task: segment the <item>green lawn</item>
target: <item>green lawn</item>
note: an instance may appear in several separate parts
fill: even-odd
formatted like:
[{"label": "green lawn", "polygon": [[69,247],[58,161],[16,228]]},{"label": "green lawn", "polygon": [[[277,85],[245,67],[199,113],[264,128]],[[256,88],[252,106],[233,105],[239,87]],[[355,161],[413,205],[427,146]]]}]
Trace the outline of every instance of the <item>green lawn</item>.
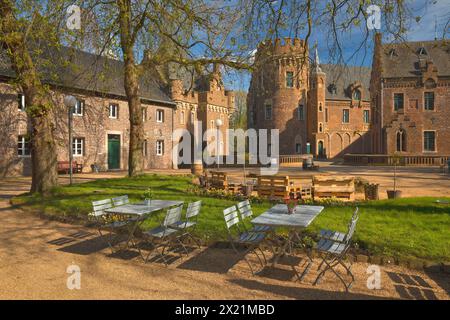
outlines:
[{"label": "green lawn", "polygon": [[[417,258],[436,262],[445,261],[450,261],[450,206],[433,203],[437,198],[409,198],[405,199],[376,201],[359,204],[360,210],[360,218],[354,238],[359,248],[368,250],[372,254],[379,254],[402,258]],[[131,179],[127,178],[98,180],[86,183],[56,188],[51,197],[45,198],[35,195],[24,194],[13,199],[13,204],[52,216],[59,216],[84,219],[91,210],[91,201],[127,194],[132,201],[141,200],[141,196],[145,189],[149,187],[153,189],[155,198],[159,199],[192,201],[199,199],[204,200],[197,233],[209,241],[225,239],[226,232],[222,216],[222,209],[237,202],[221,198],[216,198],[197,196],[189,192],[192,186],[190,176],[177,176],[146,175]],[[327,228],[344,231],[353,211],[353,206],[328,206],[307,230],[312,236],[321,228]],[[254,214],[260,214],[271,206],[270,202],[253,203]],[[157,224],[162,215],[151,219],[147,223],[148,227]]]}]

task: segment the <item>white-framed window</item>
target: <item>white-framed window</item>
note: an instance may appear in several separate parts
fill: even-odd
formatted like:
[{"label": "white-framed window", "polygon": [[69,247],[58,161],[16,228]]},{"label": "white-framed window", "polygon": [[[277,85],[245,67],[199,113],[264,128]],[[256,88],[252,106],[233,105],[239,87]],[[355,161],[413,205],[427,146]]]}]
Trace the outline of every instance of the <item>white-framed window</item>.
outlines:
[{"label": "white-framed window", "polygon": [[163,123],[164,121],[164,110],[159,109],[157,110],[156,111],[156,121],[160,123]]},{"label": "white-framed window", "polygon": [[295,150],[297,154],[302,154],[302,145],[300,143],[296,143],[295,146]]},{"label": "white-framed window", "polygon": [[184,111],[180,111],[180,124],[185,124],[185,113]]},{"label": "white-framed window", "polygon": [[25,136],[18,136],[18,145],[17,150],[19,158],[20,157],[28,157],[31,155],[30,144],[29,138],[28,138]]},{"label": "white-framed window", "polygon": [[424,131],[423,135],[424,151],[425,152],[436,152],[436,131]]},{"label": "white-framed window", "polygon": [[322,133],[323,131],[323,124],[321,123],[319,123],[319,132]]},{"label": "white-framed window", "polygon": [[323,110],[323,106],[321,101],[319,104],[319,112],[322,112]]},{"label": "white-framed window", "polygon": [[72,143],[72,150],[73,156],[83,156],[84,154],[84,138],[73,138]]},{"label": "white-framed window", "polygon": [[83,116],[84,108],[84,100],[81,100],[77,99],[77,101],[74,107],[73,108],[73,115],[78,116]]},{"label": "white-framed window", "polygon": [[144,107],[142,109],[142,116],[143,122],[147,121],[147,109],[148,108]]},{"label": "white-framed window", "polygon": [[349,123],[350,121],[350,116],[349,109],[343,109],[343,115],[342,122],[345,123]]},{"label": "white-framed window", "polygon": [[145,158],[148,154],[148,141],[146,138],[143,142],[143,155]]},{"label": "white-framed window", "polygon": [[109,105],[109,118],[113,119],[117,119],[118,118],[119,106],[117,104],[111,103]]},{"label": "white-framed window", "polygon": [[434,92],[424,92],[424,110],[426,110],[431,111],[435,109],[435,97]]},{"label": "white-framed window", "polygon": [[157,140],[156,143],[156,155],[161,156],[164,154],[164,141],[162,140]]},{"label": "white-framed window", "polygon": [[18,102],[18,110],[21,111],[25,111],[26,106],[25,99],[25,95],[23,94],[18,94],[17,100]]},{"label": "white-framed window", "polygon": [[297,109],[297,119],[301,121],[305,120],[304,119],[304,106],[303,104],[299,104],[299,105]]},{"label": "white-framed window", "polygon": [[290,71],[287,71],[286,74],[286,87],[289,88],[293,88],[294,86],[294,73]]},{"label": "white-framed window", "polygon": [[363,110],[363,121],[366,125],[367,124],[370,122],[370,115],[369,110]]},{"label": "white-framed window", "polygon": [[394,93],[393,97],[394,103],[394,111],[404,110],[404,97],[403,93]]},{"label": "white-framed window", "polygon": [[266,105],[265,108],[265,120],[272,120],[272,106],[270,105]]}]

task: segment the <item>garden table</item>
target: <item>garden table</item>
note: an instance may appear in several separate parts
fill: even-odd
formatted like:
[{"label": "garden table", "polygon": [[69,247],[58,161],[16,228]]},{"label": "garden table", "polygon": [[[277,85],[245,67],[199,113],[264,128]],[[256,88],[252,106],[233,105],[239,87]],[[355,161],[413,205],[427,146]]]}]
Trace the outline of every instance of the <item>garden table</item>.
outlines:
[{"label": "garden table", "polygon": [[[291,244],[296,242],[296,240],[301,243],[301,238],[299,234],[300,230],[308,227],[324,208],[323,206],[318,206],[300,205],[295,207],[294,213],[290,214],[289,215],[287,206],[283,204],[278,204],[251,221],[255,225],[268,226],[275,230],[278,228],[286,228],[290,231],[288,237],[284,239],[285,241],[280,246],[278,251],[275,255],[273,259],[272,267],[275,267],[279,259],[283,256],[287,254],[287,251]],[[310,261],[307,266],[302,275],[300,276],[292,264],[293,269],[300,281],[301,281],[308,271],[312,263],[311,256],[307,255]]]},{"label": "garden table", "polygon": [[143,203],[128,204],[111,208],[104,210],[105,213],[114,215],[135,216],[137,219],[130,219],[131,225],[129,229],[129,233],[126,245],[128,249],[128,244],[133,241],[135,230],[142,224],[146,217],[150,214],[164,209],[183,204],[183,201],[161,200],[151,200],[150,206],[142,202]]}]

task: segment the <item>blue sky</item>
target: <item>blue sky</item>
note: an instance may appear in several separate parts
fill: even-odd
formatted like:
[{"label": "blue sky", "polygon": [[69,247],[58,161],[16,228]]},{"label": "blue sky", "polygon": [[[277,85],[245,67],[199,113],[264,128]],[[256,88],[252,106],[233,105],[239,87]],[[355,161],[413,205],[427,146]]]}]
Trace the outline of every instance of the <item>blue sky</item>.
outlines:
[{"label": "blue sky", "polygon": [[[450,0],[411,0],[407,2],[413,17],[420,17],[419,21],[412,19],[407,22],[405,39],[409,41],[432,40],[435,38],[435,26],[437,26],[437,38],[442,39],[444,32],[444,28],[447,26],[446,38],[448,39],[450,33],[448,22],[450,19]],[[371,66],[373,49],[373,30],[365,46],[355,54],[355,52],[362,42],[365,33],[361,31],[360,27],[354,27],[350,32],[343,34],[341,39],[343,44],[343,54],[346,64],[351,65],[356,65]],[[330,56],[329,41],[327,41],[327,34],[318,27],[313,30],[310,39],[310,46],[317,43],[321,63],[331,63],[335,62],[332,56]],[[249,73],[233,73],[224,76],[224,80],[227,87],[234,90],[242,90],[247,91],[250,79]],[[386,23],[382,14],[382,32],[386,29]],[[384,42],[390,42],[393,40],[384,33]],[[305,36],[301,35],[302,39]]]}]

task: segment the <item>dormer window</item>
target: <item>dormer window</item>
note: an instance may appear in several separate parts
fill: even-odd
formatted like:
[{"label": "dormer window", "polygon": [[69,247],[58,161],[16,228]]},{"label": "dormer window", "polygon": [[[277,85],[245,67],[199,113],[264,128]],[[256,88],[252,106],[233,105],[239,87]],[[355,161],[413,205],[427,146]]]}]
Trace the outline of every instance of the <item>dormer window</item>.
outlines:
[{"label": "dormer window", "polygon": [[421,55],[427,55],[427,52],[425,48],[424,47],[420,47],[418,51],[418,54]]},{"label": "dormer window", "polygon": [[361,99],[361,91],[359,89],[355,89],[353,92],[353,97],[352,95],[353,100],[355,100],[360,101]]},{"label": "dormer window", "polygon": [[388,53],[390,58],[393,58],[394,56],[398,56],[396,50],[393,48],[392,47],[389,51],[389,53]]},{"label": "dormer window", "polygon": [[336,94],[337,92],[337,88],[335,84],[330,84],[328,87],[328,91],[332,94]]}]

